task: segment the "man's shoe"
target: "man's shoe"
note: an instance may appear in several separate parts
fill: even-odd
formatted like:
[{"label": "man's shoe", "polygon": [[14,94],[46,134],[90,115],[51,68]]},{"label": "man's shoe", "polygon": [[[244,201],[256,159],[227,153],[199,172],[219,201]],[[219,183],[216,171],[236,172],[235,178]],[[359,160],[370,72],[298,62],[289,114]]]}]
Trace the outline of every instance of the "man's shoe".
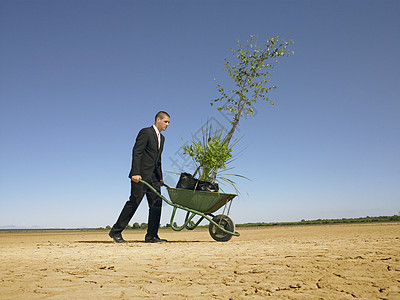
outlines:
[{"label": "man's shoe", "polygon": [[111,230],[109,233],[109,236],[117,243],[127,243],[127,241],[123,239],[122,235],[120,234],[122,233],[117,233]]},{"label": "man's shoe", "polygon": [[165,239],[160,239],[160,238],[156,236],[157,237],[147,238],[146,236],[145,241],[145,243],[163,243],[168,241]]}]

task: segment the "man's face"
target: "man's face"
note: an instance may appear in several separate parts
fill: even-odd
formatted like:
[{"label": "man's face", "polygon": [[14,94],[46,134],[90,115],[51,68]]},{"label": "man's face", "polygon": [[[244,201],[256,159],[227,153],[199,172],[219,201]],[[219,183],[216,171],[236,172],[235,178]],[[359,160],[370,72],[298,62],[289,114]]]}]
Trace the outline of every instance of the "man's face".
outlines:
[{"label": "man's face", "polygon": [[155,125],[160,132],[166,130],[170,122],[170,118],[166,116],[166,117],[162,118],[164,119],[157,118]]}]

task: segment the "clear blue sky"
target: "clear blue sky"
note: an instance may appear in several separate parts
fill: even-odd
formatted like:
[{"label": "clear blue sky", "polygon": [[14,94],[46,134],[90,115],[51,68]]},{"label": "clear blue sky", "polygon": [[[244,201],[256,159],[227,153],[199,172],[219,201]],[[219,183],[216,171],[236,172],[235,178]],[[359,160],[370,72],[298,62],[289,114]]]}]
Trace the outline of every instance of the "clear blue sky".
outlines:
[{"label": "clear blue sky", "polygon": [[[231,82],[223,70],[224,59],[238,40],[245,40],[252,34],[258,34],[261,40],[273,35],[294,39],[295,55],[283,60],[271,78],[279,88],[270,96],[276,104],[257,103],[255,116],[241,121],[237,135],[244,137],[236,150],[245,150],[235,164],[235,172],[253,179],[238,182],[243,194],[232,203],[231,216],[236,223],[253,222],[296,221],[307,219],[392,215],[400,212],[400,58],[400,1],[394,1],[155,1],[43,1],[0,0],[0,188],[0,226],[81,227],[99,227],[113,224],[129,195],[130,186],[128,177],[131,161],[131,150],[138,131],[153,124],[154,115],[159,109],[171,113],[171,125],[165,133],[166,141],[163,162],[166,183],[175,186],[178,176],[166,171],[179,172],[179,150],[209,117],[216,119],[225,127],[230,127],[226,117],[208,104],[217,95],[215,77],[228,89]],[[147,222],[147,204],[145,199],[132,222]],[[171,207],[163,205],[162,226],[169,222]]]}]

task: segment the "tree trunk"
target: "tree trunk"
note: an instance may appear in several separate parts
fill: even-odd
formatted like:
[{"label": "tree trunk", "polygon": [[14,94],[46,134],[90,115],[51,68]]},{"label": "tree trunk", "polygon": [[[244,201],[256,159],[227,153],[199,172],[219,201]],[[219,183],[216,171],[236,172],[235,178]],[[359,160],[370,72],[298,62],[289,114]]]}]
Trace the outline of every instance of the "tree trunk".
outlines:
[{"label": "tree trunk", "polygon": [[[248,101],[249,100],[245,100],[243,104],[241,106],[239,110],[235,116],[234,121],[230,130],[224,140],[224,142],[226,145],[230,145],[229,144],[238,125],[240,119],[244,111],[246,104]],[[216,178],[218,169],[215,169],[213,173],[212,178],[213,182],[215,183]]]},{"label": "tree trunk", "polygon": [[245,108],[246,104],[248,101],[249,100],[245,100],[241,106],[238,112],[235,116],[234,121],[232,125],[232,127],[227,135],[224,140],[225,145],[229,145],[230,142],[236,129],[240,119],[242,115]]}]

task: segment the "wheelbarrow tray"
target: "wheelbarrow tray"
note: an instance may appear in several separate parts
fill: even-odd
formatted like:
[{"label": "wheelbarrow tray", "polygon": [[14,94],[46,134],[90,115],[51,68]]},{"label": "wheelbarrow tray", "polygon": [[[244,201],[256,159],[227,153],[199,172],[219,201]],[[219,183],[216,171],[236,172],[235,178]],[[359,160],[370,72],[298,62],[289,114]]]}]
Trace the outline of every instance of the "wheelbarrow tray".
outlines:
[{"label": "wheelbarrow tray", "polygon": [[211,192],[190,190],[186,189],[174,188],[167,188],[169,196],[172,202],[191,209],[201,212],[205,214],[210,214],[216,211],[231,200],[237,195],[233,194],[228,194],[216,192]]}]

